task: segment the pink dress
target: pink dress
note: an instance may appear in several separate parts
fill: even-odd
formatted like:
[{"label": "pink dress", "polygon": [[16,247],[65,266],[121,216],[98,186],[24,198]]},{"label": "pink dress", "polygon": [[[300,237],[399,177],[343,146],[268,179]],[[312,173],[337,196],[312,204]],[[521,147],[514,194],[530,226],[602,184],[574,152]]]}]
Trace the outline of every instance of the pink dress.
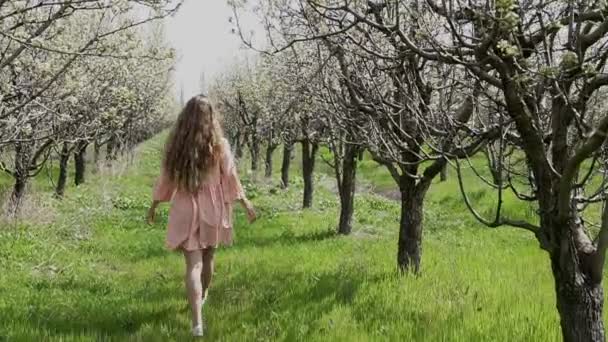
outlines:
[{"label": "pink dress", "polygon": [[232,241],[232,204],[237,200],[244,198],[244,193],[237,172],[235,163],[228,142],[224,141],[224,151],[222,159],[208,174],[204,183],[196,194],[178,189],[174,185],[168,178],[163,169],[154,189],[153,200],[163,202],[171,202],[166,239],[166,246],[172,250],[181,249],[189,251],[222,245],[230,245]]}]

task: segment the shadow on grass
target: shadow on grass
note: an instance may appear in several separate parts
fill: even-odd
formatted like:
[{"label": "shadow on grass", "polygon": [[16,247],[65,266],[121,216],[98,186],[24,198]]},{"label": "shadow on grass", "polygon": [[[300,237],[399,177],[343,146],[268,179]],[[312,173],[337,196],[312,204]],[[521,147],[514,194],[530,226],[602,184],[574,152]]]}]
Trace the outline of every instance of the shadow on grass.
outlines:
[{"label": "shadow on grass", "polygon": [[[339,307],[352,307],[362,284],[375,283],[386,279],[386,274],[375,274],[371,275],[351,269],[345,270],[328,271],[314,275],[303,272],[282,272],[278,273],[274,271],[242,273],[228,281],[221,281],[216,282],[210,302],[212,311],[221,311],[209,317],[211,329],[222,321],[238,321],[240,326],[255,326],[257,331],[264,332],[264,337],[292,341],[315,333],[314,329],[322,330],[319,320]],[[312,329],[303,333],[300,324],[311,324]],[[218,339],[221,335],[220,330],[210,333]]]},{"label": "shadow on grass", "polygon": [[[167,301],[183,297],[183,292],[167,286],[159,286],[153,282],[148,282],[145,286],[132,291],[123,291],[119,282],[102,284],[82,281],[65,280],[43,285],[35,285],[38,295],[29,301],[27,317],[33,331],[41,328],[50,335],[61,336],[79,335],[83,334],[116,338],[120,336],[126,337],[139,331],[142,326],[147,325],[159,326],[164,325],[179,326],[183,324],[178,321],[179,308]],[[66,297],[58,299],[57,292]],[[45,302],[44,298],[53,299]]]},{"label": "shadow on grass", "polygon": [[279,233],[268,236],[259,235],[254,232],[243,231],[237,236],[238,240],[232,248],[243,249],[254,247],[270,247],[274,245],[278,245],[291,246],[299,244],[303,244],[316,243],[336,238],[338,236],[336,232],[332,230],[323,230],[308,232],[301,234],[294,233],[292,229],[287,229]]}]

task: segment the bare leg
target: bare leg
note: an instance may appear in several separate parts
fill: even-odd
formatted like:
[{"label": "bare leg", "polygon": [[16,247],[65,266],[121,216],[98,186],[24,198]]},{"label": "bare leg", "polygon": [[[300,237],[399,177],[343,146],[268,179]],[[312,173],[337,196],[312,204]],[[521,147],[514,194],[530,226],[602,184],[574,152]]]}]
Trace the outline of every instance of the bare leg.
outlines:
[{"label": "bare leg", "polygon": [[205,297],[207,296],[207,292],[211,283],[213,275],[214,265],[214,253],[215,247],[209,247],[202,250],[202,256],[203,262],[201,278],[202,288],[202,296]]},{"label": "bare leg", "polygon": [[189,302],[192,315],[192,322],[193,328],[202,324],[202,315],[201,311],[202,299],[202,293],[201,274],[203,266],[202,257],[202,250],[196,250],[194,251],[184,251],[186,266],[185,282],[187,291],[188,301]]}]

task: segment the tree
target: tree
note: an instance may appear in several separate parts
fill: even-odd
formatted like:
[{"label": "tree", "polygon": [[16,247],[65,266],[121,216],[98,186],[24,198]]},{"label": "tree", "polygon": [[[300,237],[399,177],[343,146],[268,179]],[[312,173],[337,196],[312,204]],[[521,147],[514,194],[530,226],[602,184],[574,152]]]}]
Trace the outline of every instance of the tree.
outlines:
[{"label": "tree", "polygon": [[[109,3],[98,1],[67,1],[59,2],[25,2],[0,3],[2,37],[0,43],[5,54],[0,57],[0,77],[5,81],[6,86],[0,90],[2,97],[0,109],[0,145],[14,154],[13,167],[3,161],[0,168],[16,179],[8,208],[10,216],[16,214],[25,191],[29,179],[37,174],[49,159],[56,146],[61,146],[60,159],[60,176],[56,191],[59,196],[63,195],[66,175],[67,159],[75,151],[76,183],[84,181],[84,155],[92,134],[99,128],[99,102],[93,102],[92,98],[100,95],[106,89],[105,84],[95,89],[90,85],[102,76],[97,70],[91,70],[91,64],[101,61],[98,66],[123,63],[138,58],[149,60],[166,60],[171,58],[167,51],[149,51],[145,54],[137,54],[137,47],[136,28],[172,13],[175,8],[165,9],[163,1],[144,1],[116,3]],[[149,16],[136,19],[130,13],[136,7],[142,6],[154,9]],[[85,34],[81,33],[83,28],[91,29]]]},{"label": "tree", "polygon": [[[550,3],[535,1],[520,3],[505,1],[493,3],[483,1],[453,2],[449,6],[429,1],[423,4],[408,7],[394,3],[369,4],[380,13],[407,13],[419,29],[413,35],[403,30],[398,16],[389,21],[381,21],[353,8],[343,9],[354,20],[396,37],[406,50],[425,60],[438,62],[466,70],[482,81],[499,96],[492,98],[505,110],[494,113],[499,124],[498,184],[493,187],[497,190],[498,205],[492,219],[486,219],[475,211],[465,192],[465,201],[478,221],[492,227],[507,225],[531,231],[549,256],[555,283],[557,307],[561,320],[562,336],[565,341],[603,341],[605,337],[602,318],[603,302],[602,277],[608,238],[608,214],[603,210],[597,236],[591,235],[589,209],[594,207],[591,203],[605,203],[605,181],[593,182],[594,178],[603,178],[601,153],[608,127],[608,117],[594,105],[608,81],[605,72],[607,23],[604,9],[597,3]],[[507,188],[518,198],[532,203],[538,209],[538,221],[533,223],[504,216],[502,199]],[[506,155],[511,147],[524,156],[523,163],[510,163]],[[518,189],[516,184],[526,183],[527,190]],[[460,176],[461,187],[466,186]]]}]

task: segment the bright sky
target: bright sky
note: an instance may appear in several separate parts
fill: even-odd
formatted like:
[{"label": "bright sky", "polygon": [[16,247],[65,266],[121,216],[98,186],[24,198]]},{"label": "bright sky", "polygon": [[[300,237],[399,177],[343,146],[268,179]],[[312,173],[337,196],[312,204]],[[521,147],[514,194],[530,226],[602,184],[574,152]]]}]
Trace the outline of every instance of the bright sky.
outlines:
[{"label": "bright sky", "polygon": [[[180,89],[183,85],[185,100],[200,92],[200,83],[201,75],[203,72],[208,83],[217,74],[231,65],[238,59],[243,59],[249,52],[244,49],[238,34],[230,33],[233,26],[228,20],[232,15],[232,9],[226,4],[226,0],[185,0],[179,11],[174,17],[167,19],[166,30],[169,41],[176,50],[178,58],[175,75],[176,94],[180,93]],[[251,23],[246,28],[251,29]]]}]

